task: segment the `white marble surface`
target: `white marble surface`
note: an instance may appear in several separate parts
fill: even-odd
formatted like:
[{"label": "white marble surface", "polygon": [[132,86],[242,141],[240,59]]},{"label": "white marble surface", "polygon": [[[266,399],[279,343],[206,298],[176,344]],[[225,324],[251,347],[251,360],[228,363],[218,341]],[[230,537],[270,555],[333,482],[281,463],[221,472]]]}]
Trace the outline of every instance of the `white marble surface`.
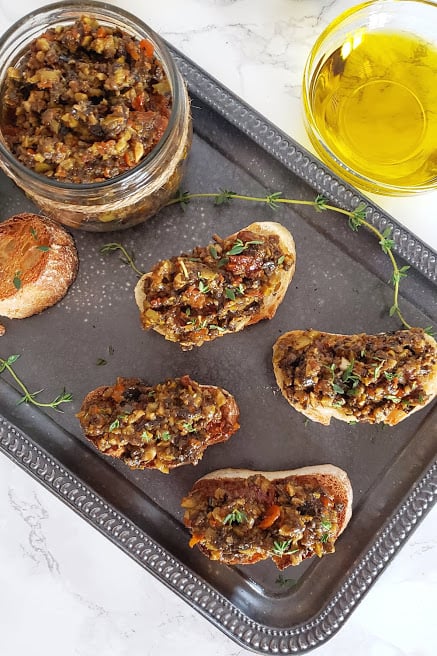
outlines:
[{"label": "white marble surface", "polygon": [[[5,656],[101,656],[165,656],[178,652],[207,656],[241,656],[247,652],[222,634],[7,459],[0,456],[0,655]],[[157,4],[139,0],[117,1],[119,5],[139,15],[177,47],[302,144],[309,147],[300,116],[300,82],[305,58],[315,38],[327,23],[343,9],[355,3],[344,0],[158,0]],[[430,656],[435,653],[434,611],[437,579],[437,508],[430,513],[336,636],[316,651],[321,656]],[[437,192],[424,196],[401,200],[379,197],[374,200],[437,250]],[[31,0],[0,1],[0,30],[41,3]],[[269,80],[269,94],[264,94],[262,81]]]}]

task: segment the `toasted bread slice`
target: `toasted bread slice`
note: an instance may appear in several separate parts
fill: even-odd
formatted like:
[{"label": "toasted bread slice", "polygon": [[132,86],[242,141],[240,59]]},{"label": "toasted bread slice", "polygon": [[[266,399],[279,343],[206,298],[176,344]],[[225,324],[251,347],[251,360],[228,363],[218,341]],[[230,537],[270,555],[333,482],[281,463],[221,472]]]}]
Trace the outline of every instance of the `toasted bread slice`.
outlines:
[{"label": "toasted bread slice", "polygon": [[344,471],[333,465],[316,465],[293,470],[267,472],[242,469],[224,469],[212,472],[197,481],[187,497],[183,499],[182,506],[185,510],[184,523],[192,532],[190,546],[197,545],[201,551],[211,559],[232,565],[251,564],[271,557],[279,569],[298,564],[303,560],[314,555],[322,556],[335,550],[334,544],[349,522],[352,512],[353,491],[348,476]]},{"label": "toasted bread slice", "polygon": [[293,407],[310,419],[328,426],[332,417],[342,421],[351,422],[383,423],[394,426],[431,402],[437,394],[437,342],[419,327],[390,333],[346,335],[326,333],[314,330],[296,330],[283,334],[276,342],[273,349],[273,366],[277,382],[284,396]]},{"label": "toasted bread slice", "polygon": [[85,435],[103,454],[120,459],[132,469],[157,469],[164,473],[185,464],[197,464],[207,447],[227,440],[238,428],[239,409],[233,396],[224,389],[213,386],[201,385],[186,375],[151,387],[139,379],[118,378],[115,385],[100,387],[90,392],[83,401],[78,417]]},{"label": "toasted bread slice", "polygon": [[77,275],[78,265],[78,257],[73,238],[62,226],[45,217],[30,213],[22,213],[14,216],[0,224],[0,315],[10,318],[24,318],[39,313],[62,299]]},{"label": "toasted bread slice", "polygon": [[183,349],[190,349],[229,333],[237,332],[264,319],[272,319],[283,298],[294,273],[296,256],[293,238],[287,229],[275,222],[254,223],[225,239],[215,238],[215,243],[208,246],[195,248],[191,253],[158,262],[151,272],[145,274],[136,285],[135,296],[144,329],[153,329],[170,341],[178,342]]}]

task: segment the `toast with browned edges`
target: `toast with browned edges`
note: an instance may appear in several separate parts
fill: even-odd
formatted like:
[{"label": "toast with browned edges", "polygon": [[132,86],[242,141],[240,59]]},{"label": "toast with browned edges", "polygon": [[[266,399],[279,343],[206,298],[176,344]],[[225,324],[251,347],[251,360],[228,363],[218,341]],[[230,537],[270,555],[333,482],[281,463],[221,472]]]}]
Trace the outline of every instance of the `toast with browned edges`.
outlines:
[{"label": "toast with browned edges", "polygon": [[78,418],[86,437],[104,454],[121,460],[132,469],[157,469],[164,473],[182,465],[198,463],[207,447],[225,441],[238,430],[239,409],[233,396],[222,388],[199,384],[186,375],[154,386],[149,386],[139,379],[118,378],[115,385],[100,387],[90,392],[84,399]]},{"label": "toast with browned edges", "polygon": [[437,342],[420,327],[388,333],[347,335],[326,333],[315,330],[296,330],[283,334],[276,342],[273,349],[273,366],[277,382],[285,398],[297,410],[313,421],[328,425],[332,418],[348,422],[382,423],[394,426],[431,402],[437,394]]},{"label": "toast with browned edges", "polygon": [[352,512],[352,488],[347,474],[337,467],[328,464],[283,471],[269,472],[240,469],[224,469],[212,472],[197,481],[190,492],[182,501],[182,506],[185,510],[184,523],[191,531],[190,546],[197,546],[209,559],[232,565],[246,565],[271,558],[280,570],[292,565],[297,565],[313,555],[321,556],[335,551],[335,542],[348,523]]},{"label": "toast with browned edges", "polygon": [[55,304],[62,299],[75,279],[78,269],[78,257],[73,238],[62,226],[45,217],[30,213],[22,213],[8,219],[0,224],[0,316],[11,318],[25,318],[38,313]]},{"label": "toast with browned edges", "polygon": [[177,342],[186,350],[230,333],[237,332],[264,319],[272,319],[283,298],[294,273],[296,256],[294,241],[288,230],[278,223],[272,222],[255,223],[224,239],[214,236],[215,242],[205,247],[197,247],[192,252],[158,262],[151,272],[145,274],[136,285],[135,296],[144,330],[153,329],[170,341]]}]

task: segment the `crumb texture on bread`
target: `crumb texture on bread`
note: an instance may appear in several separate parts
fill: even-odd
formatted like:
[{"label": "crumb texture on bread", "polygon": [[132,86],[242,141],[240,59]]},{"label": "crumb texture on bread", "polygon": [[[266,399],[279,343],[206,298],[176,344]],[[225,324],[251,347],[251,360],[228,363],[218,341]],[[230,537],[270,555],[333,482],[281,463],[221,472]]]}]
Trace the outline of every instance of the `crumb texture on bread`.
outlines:
[{"label": "crumb texture on bread", "polygon": [[430,403],[437,395],[437,342],[419,327],[390,333],[346,335],[326,333],[314,330],[297,330],[286,333],[277,340],[273,349],[273,366],[277,382],[285,398],[294,408],[314,421],[328,425],[332,417],[349,422],[383,423],[393,426]]},{"label": "crumb texture on bread", "polygon": [[73,238],[62,226],[45,217],[30,213],[24,213],[13,216],[0,224],[0,316],[11,318],[25,318],[38,313],[55,304],[63,298],[76,277],[78,269],[78,257]]},{"label": "crumb texture on bread", "polygon": [[233,396],[222,388],[198,384],[188,376],[182,376],[151,387],[139,379],[118,378],[114,386],[104,386],[91,391],[84,399],[78,417],[85,435],[104,454],[121,460],[132,469],[157,469],[164,473],[185,464],[197,464],[208,446],[225,441],[238,430],[239,409]]},{"label": "crumb texture on bread", "polygon": [[135,296],[144,329],[153,329],[170,341],[178,342],[183,349],[190,349],[229,333],[238,331],[263,319],[271,319],[282,301],[295,269],[295,248],[292,236],[282,225],[274,222],[255,223],[224,239],[214,235],[214,242],[205,247],[196,247],[192,252],[158,262],[149,273],[145,274],[138,282],[135,291]]},{"label": "crumb texture on bread", "polygon": [[197,481],[190,492],[182,501],[182,506],[185,510],[184,522],[191,532],[190,546],[196,546],[210,559],[233,565],[246,565],[271,558],[279,569],[299,564],[305,559],[316,555],[320,557],[335,551],[335,542],[350,520],[352,504],[352,488],[346,472],[332,465],[319,465],[293,470],[269,472],[234,469],[218,470],[207,475]]}]

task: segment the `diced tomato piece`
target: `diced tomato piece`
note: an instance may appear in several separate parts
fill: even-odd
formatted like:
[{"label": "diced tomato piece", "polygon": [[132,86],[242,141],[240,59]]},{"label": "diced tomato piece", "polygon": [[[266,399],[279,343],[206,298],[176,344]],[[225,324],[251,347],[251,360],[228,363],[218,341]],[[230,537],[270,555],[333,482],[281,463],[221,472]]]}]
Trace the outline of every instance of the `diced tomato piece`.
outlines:
[{"label": "diced tomato piece", "polygon": [[273,525],[276,520],[280,517],[281,511],[280,506],[274,504],[268,509],[263,519],[259,524],[259,528],[268,528]]},{"label": "diced tomato piece", "polygon": [[140,41],[139,45],[140,47],[143,51],[146,56],[150,58],[153,57],[154,51],[154,47],[152,43],[148,40],[144,39]]}]

